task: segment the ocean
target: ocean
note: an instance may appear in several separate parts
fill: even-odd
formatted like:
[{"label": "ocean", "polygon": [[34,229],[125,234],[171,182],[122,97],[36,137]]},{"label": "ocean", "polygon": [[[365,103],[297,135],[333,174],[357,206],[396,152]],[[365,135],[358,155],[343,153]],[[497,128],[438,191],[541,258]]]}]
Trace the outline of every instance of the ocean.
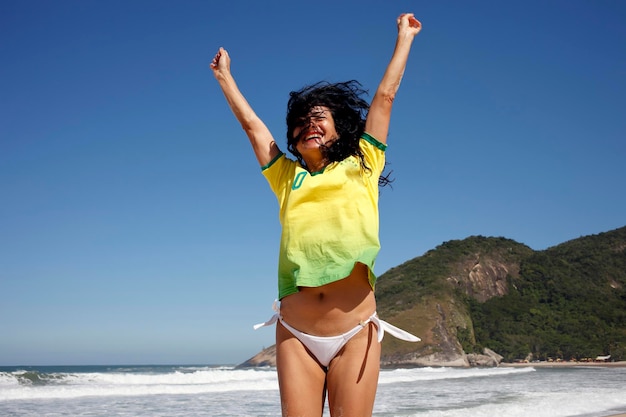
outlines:
[{"label": "ocean", "polygon": [[[224,416],[280,416],[278,385],[275,369],[238,369],[228,366],[76,366],[58,367],[0,367],[0,417],[20,416],[161,417]],[[466,417],[518,417],[603,416],[626,412],[626,368],[580,367],[532,368],[422,368],[382,370],[373,416]]]}]

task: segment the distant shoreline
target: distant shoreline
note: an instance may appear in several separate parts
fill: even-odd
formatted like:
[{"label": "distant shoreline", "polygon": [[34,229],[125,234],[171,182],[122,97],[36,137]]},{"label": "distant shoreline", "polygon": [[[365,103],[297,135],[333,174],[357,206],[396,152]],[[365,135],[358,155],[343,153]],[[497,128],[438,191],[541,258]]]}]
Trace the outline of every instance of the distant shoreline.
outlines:
[{"label": "distant shoreline", "polygon": [[626,361],[606,362],[588,362],[566,361],[552,362],[543,361],[539,362],[510,363],[501,362],[499,365],[501,367],[526,367],[547,368],[554,367],[626,367]]}]

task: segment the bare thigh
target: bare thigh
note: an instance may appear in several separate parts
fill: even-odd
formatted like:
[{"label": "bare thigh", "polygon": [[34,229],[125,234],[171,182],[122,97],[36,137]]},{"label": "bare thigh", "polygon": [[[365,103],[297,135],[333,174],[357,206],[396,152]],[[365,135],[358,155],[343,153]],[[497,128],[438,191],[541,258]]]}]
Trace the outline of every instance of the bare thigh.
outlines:
[{"label": "bare thigh", "polygon": [[321,417],[323,410],[324,393],[326,380],[326,372],[315,359],[311,356],[302,343],[278,322],[276,326],[276,358],[281,400],[282,417]]},{"label": "bare thigh", "polygon": [[377,388],[380,365],[380,358],[381,346],[377,339],[377,329],[371,322],[368,327],[360,332],[351,339],[331,362],[328,369],[327,378],[327,383],[331,416],[336,417],[371,417]]}]

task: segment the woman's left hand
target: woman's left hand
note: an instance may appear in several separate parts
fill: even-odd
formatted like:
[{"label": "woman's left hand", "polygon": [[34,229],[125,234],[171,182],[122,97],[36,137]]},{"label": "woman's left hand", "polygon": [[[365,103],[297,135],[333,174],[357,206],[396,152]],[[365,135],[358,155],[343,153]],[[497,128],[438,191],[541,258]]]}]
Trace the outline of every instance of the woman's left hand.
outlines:
[{"label": "woman's left hand", "polygon": [[422,26],[421,22],[414,17],[413,13],[404,13],[399,16],[397,20],[398,30],[399,34],[405,32],[414,36],[418,34],[421,30]]}]

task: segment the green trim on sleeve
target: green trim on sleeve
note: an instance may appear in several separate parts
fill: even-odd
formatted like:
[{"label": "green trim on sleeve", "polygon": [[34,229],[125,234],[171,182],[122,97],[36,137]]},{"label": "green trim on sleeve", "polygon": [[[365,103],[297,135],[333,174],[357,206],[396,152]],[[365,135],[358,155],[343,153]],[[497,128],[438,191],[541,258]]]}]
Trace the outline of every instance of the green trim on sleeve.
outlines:
[{"label": "green trim on sleeve", "polygon": [[387,145],[380,142],[366,132],[365,131],[362,135],[362,139],[366,140],[369,143],[381,150],[384,151],[387,149]]},{"label": "green trim on sleeve", "polygon": [[273,158],[269,163],[261,167],[261,171],[263,171],[267,169],[273,165],[280,157],[284,155],[284,154],[285,153],[281,152]]}]

